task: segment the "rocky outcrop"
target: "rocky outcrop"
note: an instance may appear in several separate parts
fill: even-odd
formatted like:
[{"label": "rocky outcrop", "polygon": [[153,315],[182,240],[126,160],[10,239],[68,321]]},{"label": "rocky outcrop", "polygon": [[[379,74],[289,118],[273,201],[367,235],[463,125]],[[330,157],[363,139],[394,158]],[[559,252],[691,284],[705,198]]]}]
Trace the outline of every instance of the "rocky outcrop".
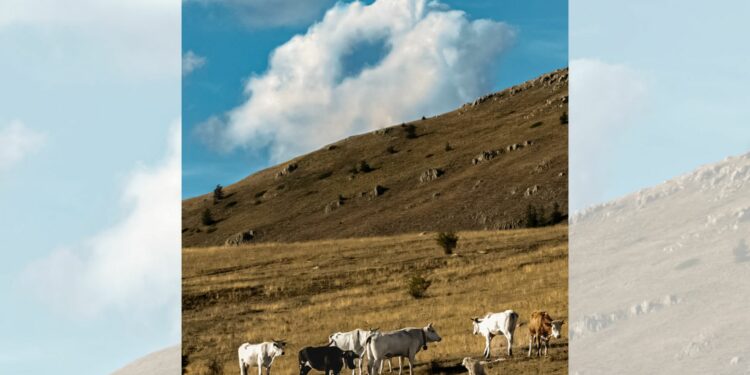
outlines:
[{"label": "rocky outcrop", "polygon": [[276,174],[276,178],[280,178],[288,175],[297,170],[298,166],[296,163],[291,163],[287,165],[284,168]]},{"label": "rocky outcrop", "polygon": [[437,168],[432,168],[425,171],[425,172],[421,174],[419,179],[420,183],[429,182],[435,180],[440,177],[444,174],[444,170]]},{"label": "rocky outcrop", "polygon": [[243,231],[235,234],[226,239],[225,246],[238,246],[250,243],[256,238],[256,233],[252,230],[246,230],[248,231]]}]

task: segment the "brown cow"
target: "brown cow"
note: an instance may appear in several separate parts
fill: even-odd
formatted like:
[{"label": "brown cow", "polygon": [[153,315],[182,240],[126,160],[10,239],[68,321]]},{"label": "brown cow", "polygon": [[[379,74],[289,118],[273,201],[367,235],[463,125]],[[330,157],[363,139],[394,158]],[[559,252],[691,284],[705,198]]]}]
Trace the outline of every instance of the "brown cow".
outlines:
[{"label": "brown cow", "polygon": [[544,344],[544,355],[547,356],[549,337],[561,338],[561,329],[564,322],[563,320],[553,320],[550,315],[543,311],[536,311],[531,314],[531,317],[529,323],[529,346],[528,357],[531,357],[532,348],[532,344],[536,343],[537,352],[537,356],[541,356],[541,345]]}]

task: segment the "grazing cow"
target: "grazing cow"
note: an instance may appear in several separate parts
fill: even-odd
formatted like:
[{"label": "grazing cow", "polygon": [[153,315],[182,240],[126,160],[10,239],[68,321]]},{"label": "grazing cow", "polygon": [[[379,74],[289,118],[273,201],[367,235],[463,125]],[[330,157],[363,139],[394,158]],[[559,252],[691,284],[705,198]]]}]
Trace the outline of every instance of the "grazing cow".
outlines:
[{"label": "grazing cow", "polygon": [[529,323],[529,346],[528,357],[530,357],[532,352],[532,344],[536,344],[537,352],[537,356],[541,356],[541,347],[544,343],[544,355],[547,356],[549,337],[560,338],[561,336],[561,329],[564,322],[563,320],[553,320],[550,315],[543,311],[536,311],[531,314],[531,317]]},{"label": "grazing cow", "polygon": [[[375,374],[377,369],[384,360],[394,357],[405,357],[409,359],[409,374],[412,375],[412,369],[416,354],[421,350],[426,350],[428,342],[438,342],[442,340],[431,323],[423,328],[405,328],[400,330],[382,333],[376,333],[368,337],[367,344],[368,368],[369,374]],[[399,375],[402,373],[402,366],[399,366]]]},{"label": "grazing cow", "polygon": [[355,370],[354,360],[359,357],[352,351],[345,351],[333,346],[323,346],[321,347],[307,347],[300,350],[299,357],[300,375],[307,375],[310,370],[314,369],[319,371],[323,371],[325,375],[339,375],[344,364],[350,369]]},{"label": "grazing cow", "polygon": [[512,348],[515,328],[518,318],[518,314],[512,310],[508,310],[498,313],[489,313],[481,318],[472,318],[474,335],[480,334],[484,336],[486,341],[483,355],[488,360],[491,355],[490,351],[492,338],[497,335],[502,335],[506,338],[508,347],[507,354],[512,357]]},{"label": "grazing cow", "polygon": [[262,375],[262,368],[266,367],[266,374],[270,375],[270,367],[275,357],[284,355],[285,342],[276,340],[269,342],[265,342],[258,344],[254,344],[244,343],[239,347],[238,352],[241,375],[247,375],[249,366],[258,366],[258,375]]},{"label": "grazing cow", "polygon": [[475,360],[469,357],[465,357],[462,362],[462,364],[468,371],[469,375],[486,375],[484,368],[481,361]]}]

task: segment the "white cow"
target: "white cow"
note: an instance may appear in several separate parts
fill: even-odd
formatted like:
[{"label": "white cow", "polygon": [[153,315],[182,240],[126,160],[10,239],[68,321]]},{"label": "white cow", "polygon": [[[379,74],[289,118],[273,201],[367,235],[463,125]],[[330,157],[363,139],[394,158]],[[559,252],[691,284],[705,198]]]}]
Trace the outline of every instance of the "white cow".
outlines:
[{"label": "white cow", "polygon": [[[377,328],[368,330],[356,329],[352,331],[344,332],[337,332],[329,336],[329,346],[335,346],[344,351],[352,351],[359,356],[357,367],[358,367],[358,374],[362,375],[362,362],[364,362],[364,357],[366,353],[366,341],[369,336],[377,332]],[[389,359],[389,366],[392,372],[392,367]],[[382,367],[381,365],[380,373],[382,373]],[[356,373],[353,369],[352,374]]]},{"label": "white cow", "polygon": [[262,368],[266,367],[266,374],[270,375],[270,367],[275,357],[284,355],[285,342],[276,340],[269,342],[265,342],[258,344],[254,344],[244,343],[239,347],[238,352],[241,375],[247,375],[249,366],[258,366],[258,375],[262,375]]},{"label": "white cow", "polygon": [[[431,323],[423,328],[405,328],[400,330],[382,333],[376,333],[370,336],[367,341],[368,370],[370,374],[374,374],[385,359],[389,359],[393,357],[405,357],[409,359],[409,374],[412,375],[412,368],[417,353],[421,350],[426,350],[428,342],[438,342],[442,340]],[[399,375],[402,373],[402,367],[399,365]]]},{"label": "white cow", "polygon": [[474,335],[480,334],[485,337],[486,345],[483,353],[485,358],[489,359],[491,354],[490,352],[492,337],[499,335],[503,335],[507,340],[508,347],[507,352],[509,356],[512,356],[512,349],[514,333],[518,318],[518,314],[512,310],[508,310],[498,313],[489,313],[481,318],[472,318]]}]

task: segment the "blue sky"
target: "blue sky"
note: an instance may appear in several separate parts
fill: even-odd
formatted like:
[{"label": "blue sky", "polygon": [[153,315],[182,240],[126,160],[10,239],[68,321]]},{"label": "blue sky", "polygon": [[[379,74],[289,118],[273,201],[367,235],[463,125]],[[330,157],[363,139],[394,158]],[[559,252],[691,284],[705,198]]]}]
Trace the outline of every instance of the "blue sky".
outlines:
[{"label": "blue sky", "polygon": [[[305,34],[312,24],[321,21],[325,12],[335,2],[318,0],[307,2],[308,6],[300,11],[303,15],[293,17],[286,13],[295,11],[294,6],[278,6],[277,21],[267,17],[250,17],[268,11],[257,1],[249,1],[244,8],[233,2],[224,3],[188,1],[183,6],[183,54],[190,52],[203,59],[203,65],[183,76],[183,197],[189,197],[208,192],[218,183],[225,185],[232,183],[258,170],[315,147],[332,138],[312,140],[307,144],[285,146],[277,135],[270,135],[273,141],[218,145],[199,129],[213,117],[227,125],[222,116],[244,106],[251,121],[257,112],[248,99],[252,94],[244,92],[249,77],[263,76],[269,69],[269,54],[296,35]],[[466,25],[478,19],[488,19],[505,23],[514,34],[489,60],[474,62],[487,70],[473,73],[484,82],[476,85],[468,84],[458,89],[469,87],[469,93],[480,95],[487,91],[498,90],[567,65],[567,1],[443,1],[441,11],[447,8],[464,11],[467,22],[455,24]],[[375,39],[367,48],[354,47],[354,52],[343,53],[341,59],[347,60],[357,73],[363,66],[372,67],[378,64],[378,57],[387,54],[388,50],[377,52],[379,40]],[[460,95],[450,96],[451,87],[443,89],[447,94],[440,97],[426,98],[414,105],[435,114],[463,104]],[[361,124],[345,130],[335,129],[336,134],[346,135],[371,129]],[[405,110],[392,109],[399,114],[388,118],[399,121],[410,120]],[[267,128],[282,127],[272,118],[264,123]],[[311,120],[309,116],[304,118],[315,128],[317,119]],[[385,112],[391,110],[386,102],[381,109]],[[228,121],[241,125],[241,119]],[[291,128],[296,124],[283,123]]]},{"label": "blue sky", "polygon": [[[0,263],[0,374],[106,374],[146,353],[179,342],[179,199],[179,150],[168,144],[179,138],[180,96],[179,1],[132,2],[128,4],[79,1],[10,0],[0,3],[0,50],[11,51],[0,60],[0,205],[0,251],[4,260]],[[162,191],[152,196],[145,192],[157,184]],[[164,201],[165,205],[152,204],[151,197]],[[139,222],[154,229],[146,234]],[[158,276],[148,274],[157,268]]]},{"label": "blue sky", "polygon": [[591,204],[603,202],[659,183],[705,164],[750,151],[750,127],[747,123],[750,93],[747,89],[747,63],[750,59],[750,50],[746,48],[747,26],[746,16],[750,11],[750,4],[743,1],[702,2],[650,1],[603,2],[592,0],[570,0],[571,109],[570,166],[571,210],[578,210]]}]

